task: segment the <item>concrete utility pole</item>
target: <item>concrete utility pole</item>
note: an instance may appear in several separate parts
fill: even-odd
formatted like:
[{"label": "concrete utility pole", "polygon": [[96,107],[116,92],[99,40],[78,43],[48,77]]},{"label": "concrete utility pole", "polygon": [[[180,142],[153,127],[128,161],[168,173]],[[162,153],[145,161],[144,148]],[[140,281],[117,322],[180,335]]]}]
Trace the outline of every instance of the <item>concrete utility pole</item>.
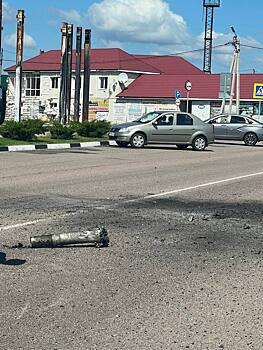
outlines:
[{"label": "concrete utility pole", "polygon": [[66,27],[68,27],[67,34],[67,75],[66,94],[66,123],[69,123],[70,119],[71,111],[71,96],[72,76],[72,58],[73,38],[73,26],[74,25],[70,24]]},{"label": "concrete utility pole", "polygon": [[18,10],[17,17],[17,36],[16,57],[16,72],[15,103],[15,120],[19,122],[21,121],[21,105],[22,83],[22,71],[23,51],[24,29],[24,18],[25,20],[24,10]]},{"label": "concrete utility pole", "polygon": [[67,52],[67,38],[68,24],[64,22],[62,25],[61,30],[62,35],[61,46],[61,67],[60,76],[61,80],[60,85],[60,89],[59,110],[59,119],[61,123],[65,123],[66,119],[66,97],[67,77],[67,57],[68,59]]},{"label": "concrete utility pole", "polygon": [[81,60],[82,40],[82,27],[77,27],[76,42],[76,59],[75,78],[75,87],[74,116],[75,121],[79,121],[80,105],[80,100],[81,80]]},{"label": "concrete utility pole", "polygon": [[236,83],[236,113],[239,114],[240,112],[240,40],[237,35],[233,26],[231,29],[232,30],[234,34],[233,41],[234,51],[233,60],[231,66],[231,75],[232,79],[231,90],[229,108],[229,114],[233,113],[232,112],[233,100],[234,99],[235,85]]},{"label": "concrete utility pole", "polygon": [[82,121],[88,120],[89,118],[89,105],[90,85],[90,60],[91,40],[91,30],[86,28],[85,32],[85,36],[84,55],[84,77],[83,98],[83,106],[82,117]]}]

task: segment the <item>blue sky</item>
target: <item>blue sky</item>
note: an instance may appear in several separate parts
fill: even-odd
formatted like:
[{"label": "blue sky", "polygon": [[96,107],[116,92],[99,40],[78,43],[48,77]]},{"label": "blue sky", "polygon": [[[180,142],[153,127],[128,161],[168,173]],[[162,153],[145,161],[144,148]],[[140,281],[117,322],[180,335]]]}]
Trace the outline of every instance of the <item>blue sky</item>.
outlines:
[{"label": "blue sky", "polygon": [[[31,57],[38,53],[39,49],[49,50],[60,48],[60,24],[64,21],[92,29],[92,47],[120,47],[131,53],[143,53],[170,54],[202,48],[204,26],[203,17],[202,0],[99,0],[95,1],[49,0],[42,1],[38,0],[4,0],[4,58],[11,61],[15,59],[15,38],[16,24],[15,17],[17,9],[24,9],[26,14],[26,22],[25,57]],[[216,9],[214,33],[214,45],[223,44],[231,40],[230,26],[233,25],[241,38],[241,42],[249,45],[263,47],[263,28],[262,23],[263,1],[233,0],[222,0],[222,8]],[[254,69],[258,72],[263,72],[263,50],[249,49],[242,47],[241,68],[243,73],[249,73]],[[232,47],[225,47],[214,50],[213,61],[213,68],[214,72],[228,71],[231,59]],[[197,53],[182,56],[201,67],[202,65],[202,54]],[[5,61],[5,66],[10,65],[9,62]]]}]

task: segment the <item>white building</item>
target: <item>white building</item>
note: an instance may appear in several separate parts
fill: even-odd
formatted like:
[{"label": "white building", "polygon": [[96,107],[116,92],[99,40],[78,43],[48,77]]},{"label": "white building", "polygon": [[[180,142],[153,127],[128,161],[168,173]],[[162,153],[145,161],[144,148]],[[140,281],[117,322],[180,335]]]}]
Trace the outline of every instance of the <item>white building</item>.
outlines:
[{"label": "white building", "polygon": [[[205,74],[199,69],[181,57],[173,56],[132,55],[120,49],[91,49],[90,113],[90,119],[105,119],[115,122],[127,121],[135,118],[148,111],[159,109],[176,109],[175,100],[175,90],[181,90],[181,110],[186,110],[186,92],[184,86],[186,80],[190,80],[193,87],[189,96],[189,110],[204,120],[219,112],[222,99],[220,95],[220,74]],[[58,117],[60,84],[60,71],[61,53],[58,49],[41,54],[23,63],[22,118],[53,118]],[[253,96],[253,89],[254,83],[263,82],[263,74],[247,74],[241,76],[241,108],[249,113],[256,114],[263,114],[263,104],[260,109],[260,103]],[[14,118],[15,66],[7,69],[9,76],[6,119]],[[73,70],[71,104],[72,116],[74,111],[75,79],[74,75],[75,65],[75,52],[73,52]],[[119,77],[121,73],[125,73],[126,78],[122,84]],[[82,87],[83,83],[83,56],[82,58]],[[83,98],[81,89],[81,103]]]}]

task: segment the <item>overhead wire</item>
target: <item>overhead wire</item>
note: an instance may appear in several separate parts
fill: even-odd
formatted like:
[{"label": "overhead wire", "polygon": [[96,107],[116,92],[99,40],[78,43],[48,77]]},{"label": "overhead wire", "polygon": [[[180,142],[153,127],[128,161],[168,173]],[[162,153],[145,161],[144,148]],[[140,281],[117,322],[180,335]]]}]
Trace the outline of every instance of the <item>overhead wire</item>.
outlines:
[{"label": "overhead wire", "polygon": [[[172,53],[164,55],[145,55],[146,56],[144,57],[137,57],[140,56],[144,56],[144,55],[137,55],[131,54],[131,57],[124,59],[102,60],[104,61],[92,61],[93,64],[100,63],[110,63],[135,61],[136,60],[140,60],[144,61],[148,59],[150,60],[155,59],[157,59],[163,57],[171,57],[189,54],[204,51],[204,47],[199,49],[195,49],[186,51],[182,51],[177,53]],[[55,62],[39,61],[31,59],[29,59],[28,63],[33,64],[41,64],[46,65],[44,64],[50,65],[52,64],[57,65],[61,63],[59,62]],[[230,42],[214,46],[213,45],[213,49],[221,48],[230,44]],[[15,63],[17,61],[8,59],[3,59],[4,62],[11,62]],[[4,51],[11,53],[11,51],[5,50]],[[25,64],[28,61],[24,61]]]}]

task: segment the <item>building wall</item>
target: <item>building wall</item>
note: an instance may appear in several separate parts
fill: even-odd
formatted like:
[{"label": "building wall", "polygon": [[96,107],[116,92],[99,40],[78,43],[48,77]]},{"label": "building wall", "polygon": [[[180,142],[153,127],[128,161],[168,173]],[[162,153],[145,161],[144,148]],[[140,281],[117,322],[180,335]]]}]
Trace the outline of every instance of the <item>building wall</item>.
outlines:
[{"label": "building wall", "polygon": [[[151,101],[135,99],[126,100],[124,99],[118,99],[112,106],[111,119],[114,123],[125,122],[133,120],[145,113],[147,113],[156,110],[186,110],[186,102],[182,100],[181,108],[179,108],[175,105],[175,101],[170,100],[153,100]],[[210,101],[192,101],[192,113],[199,117],[200,119],[204,120],[210,118]]]},{"label": "building wall", "polygon": [[[27,73],[24,73],[23,81],[22,100],[22,118],[54,118],[58,117],[59,107],[60,81],[59,73],[45,72],[40,72],[40,96],[34,97],[26,96],[25,88]],[[110,107],[115,101],[117,96],[122,90],[123,86],[120,85],[118,79],[120,72],[95,71],[97,72],[91,72],[90,85],[90,100],[91,104],[90,109],[90,113],[91,117],[97,117],[97,113],[99,119],[110,119]],[[9,78],[7,96],[7,106],[6,119],[13,119],[15,112],[14,108],[15,98],[15,76],[10,73]],[[75,76],[72,79],[71,104],[71,114],[74,115]],[[128,80],[125,85],[126,87],[134,81],[140,74],[135,73],[128,73]],[[108,85],[107,89],[100,89],[100,77],[108,77]],[[59,77],[58,88],[52,88],[51,78]],[[80,107],[82,111],[83,90],[81,88]],[[83,87],[84,78],[82,74],[81,78],[82,86]]]},{"label": "building wall", "polygon": [[206,120],[206,119],[210,118],[211,110],[210,101],[193,101],[192,104],[192,114],[196,115],[196,116],[202,120]]}]

